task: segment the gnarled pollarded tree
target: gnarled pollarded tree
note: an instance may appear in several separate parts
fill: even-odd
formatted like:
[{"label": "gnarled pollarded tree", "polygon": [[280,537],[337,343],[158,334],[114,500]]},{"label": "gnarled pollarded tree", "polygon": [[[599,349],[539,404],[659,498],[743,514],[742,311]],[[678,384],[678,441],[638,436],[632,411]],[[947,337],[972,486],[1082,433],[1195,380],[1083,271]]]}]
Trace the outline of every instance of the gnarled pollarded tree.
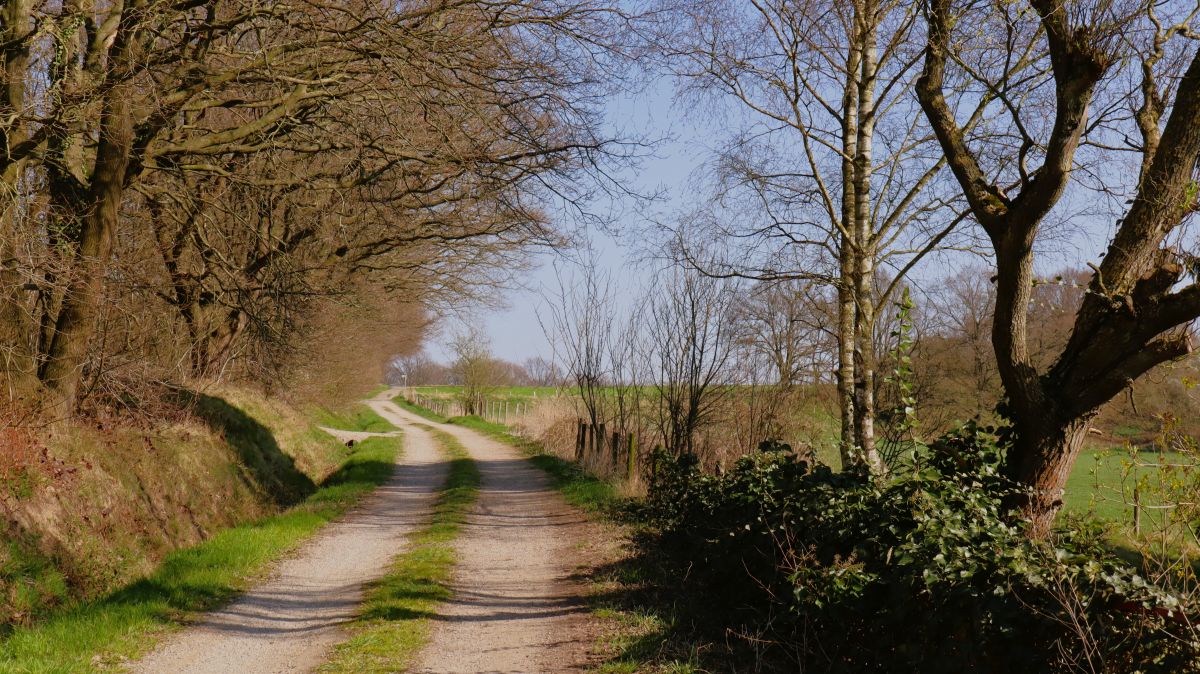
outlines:
[{"label": "gnarled pollarded tree", "polygon": [[513,264],[529,246],[559,240],[547,219],[547,203],[581,198],[572,177],[612,147],[597,137],[587,101],[609,49],[614,12],[597,2],[444,0],[266,3],[231,0],[38,3],[18,0],[0,9],[0,369],[8,398],[36,399],[66,415],[74,408],[84,374],[98,367],[91,357],[101,314],[137,293],[164,302],[187,334],[189,370],[202,375],[223,367],[244,335],[288,335],[307,299],[358,290],[401,294],[403,302],[435,304],[491,278],[473,271]]},{"label": "gnarled pollarded tree", "polygon": [[[926,3],[928,43],[916,92],[973,215],[989,236],[996,258],[996,293],[992,340],[1017,439],[1006,462],[1009,474],[1032,490],[1018,504],[1031,523],[1032,535],[1046,535],[1060,506],[1066,480],[1098,408],[1156,365],[1187,355],[1192,349],[1191,323],[1200,315],[1200,290],[1194,253],[1182,229],[1197,209],[1197,160],[1200,156],[1200,50],[1196,49],[1198,5],[1186,3],[1043,0],[993,4],[930,0]],[[1111,221],[1090,225],[1115,229],[1103,258],[1096,265],[1067,343],[1048,368],[1038,369],[1030,353],[1027,322],[1034,279],[1034,252],[1041,231],[1070,207],[1070,194],[1086,191],[1090,200],[1108,195],[1116,205]],[[995,97],[988,124],[973,133],[964,132],[958,108],[972,105],[972,96],[949,97],[947,90],[964,82]]]}]

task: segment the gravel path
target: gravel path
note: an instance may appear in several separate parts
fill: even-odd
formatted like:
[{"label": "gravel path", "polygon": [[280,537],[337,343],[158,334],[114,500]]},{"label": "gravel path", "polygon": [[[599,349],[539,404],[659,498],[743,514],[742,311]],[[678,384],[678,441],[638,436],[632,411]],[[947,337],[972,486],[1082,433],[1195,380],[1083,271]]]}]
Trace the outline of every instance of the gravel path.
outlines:
[{"label": "gravel path", "polygon": [[[579,554],[578,544],[586,539],[591,526],[552,489],[546,476],[523,459],[513,448],[456,425],[430,424],[456,437],[479,464],[482,481],[477,505],[458,541],[459,561],[455,574],[454,598],[440,609],[431,640],[411,671],[423,674],[446,673],[486,674],[584,671],[589,663],[589,650],[596,637],[583,600],[583,587],[571,579]],[[421,419],[402,411],[413,422]]]},{"label": "gravel path", "polygon": [[205,615],[198,624],[169,639],[164,645],[134,665],[132,671],[159,674],[268,674],[310,671],[322,662],[330,648],[345,637],[339,625],[354,618],[361,600],[363,583],[383,575],[390,560],[402,550],[405,536],[428,519],[435,490],[442,484],[447,468],[429,434],[412,426],[408,415],[386,400],[386,392],[367,403],[384,418],[405,430],[404,454],[394,476],[344,519],[330,525],[277,568],[272,577],[225,608]]},{"label": "gravel path", "polygon": [[553,491],[545,475],[528,464],[515,450],[466,428],[432,423],[395,406],[387,399],[398,391],[386,391],[367,403],[378,413],[404,431],[405,453],[394,477],[343,520],[330,525],[276,569],[272,577],[225,608],[208,614],[132,667],[138,673],[274,674],[311,671],[325,660],[330,648],[345,637],[340,625],[356,617],[364,583],[385,573],[389,561],[403,549],[405,536],[429,518],[434,491],[441,485],[447,470],[430,435],[415,424],[429,424],[455,436],[478,463],[482,479],[478,502],[458,541],[460,560],[455,572],[454,597],[439,609],[431,639],[411,671],[423,674],[520,674],[573,672],[586,670],[595,633],[583,600],[583,587],[572,579],[581,543],[589,538],[590,524]]}]

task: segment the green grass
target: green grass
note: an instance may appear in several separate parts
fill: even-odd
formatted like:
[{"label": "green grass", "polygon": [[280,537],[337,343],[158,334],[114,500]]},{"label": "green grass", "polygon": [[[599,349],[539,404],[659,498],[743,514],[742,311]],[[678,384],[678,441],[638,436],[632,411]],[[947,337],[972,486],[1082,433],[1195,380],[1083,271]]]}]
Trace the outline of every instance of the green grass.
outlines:
[{"label": "green grass", "polygon": [[507,426],[474,416],[452,418],[449,423],[472,429],[519,449],[531,463],[549,475],[554,486],[572,505],[593,513],[609,513],[620,506],[623,501],[613,484],[589,474],[577,464],[547,453],[538,441],[512,434]]},{"label": "green grass", "polygon": [[[697,664],[699,657],[692,644],[680,639],[678,627],[669,601],[644,602],[640,596],[647,583],[645,579],[658,573],[652,561],[640,555],[634,558],[624,559],[599,571],[589,579],[589,600],[593,614],[612,625],[597,645],[607,658],[594,671],[609,674],[648,672],[667,674],[691,674],[702,671]],[[614,485],[589,474],[574,463],[546,453],[537,441],[513,435],[509,427],[473,416],[445,420],[450,423],[471,429],[512,446],[526,455],[529,461],[548,475],[554,486],[568,502],[590,513],[608,518],[620,512],[625,500],[620,497]],[[441,418],[406,402],[404,407],[426,417]]]},{"label": "green grass", "polygon": [[[561,389],[552,387],[514,386],[505,386],[489,389],[488,398],[504,400],[523,401],[535,398],[547,398],[556,396]],[[446,385],[442,386],[421,386],[411,387],[414,391],[425,395],[440,396],[450,396],[457,395],[463,388],[459,386]]]},{"label": "green grass", "polygon": [[447,423],[448,419],[424,407],[409,402],[400,395],[392,399],[396,405],[403,409],[411,412],[436,423]]},{"label": "green grass", "polygon": [[[1124,527],[1131,526],[1133,518],[1132,491],[1135,482],[1146,477],[1151,484],[1155,483],[1156,468],[1144,465],[1129,467],[1131,456],[1128,449],[1085,449],[1080,454],[1068,479],[1064,500],[1064,512],[1076,514],[1093,514],[1100,519],[1115,523]],[[1189,461],[1185,456],[1174,453],[1142,452],[1137,455],[1139,463],[1154,463],[1160,461],[1185,463]],[[1145,509],[1143,519],[1161,516],[1161,510]]]},{"label": "green grass", "polygon": [[443,452],[450,461],[450,468],[436,504],[430,524],[408,538],[408,551],[394,561],[388,574],[370,587],[361,615],[351,627],[352,638],[337,647],[332,658],[318,671],[330,673],[403,671],[426,641],[436,606],[450,598],[449,581],[457,559],[453,543],[476,498],[480,479],[478,468],[458,442],[450,435],[432,429]]},{"label": "green grass", "polygon": [[376,397],[379,394],[392,388],[389,384],[379,384],[368,392],[364,397],[368,399]]},{"label": "green grass", "polygon": [[489,421],[477,416],[446,418],[423,407],[414,404],[399,396],[393,400],[400,407],[437,423],[449,423],[472,429],[519,449],[529,461],[549,475],[555,488],[561,492],[570,504],[594,513],[610,512],[619,505],[621,500],[614,485],[589,474],[574,463],[550,454],[535,440],[514,435],[509,427],[503,424]]},{"label": "green grass", "polygon": [[395,426],[385,420],[364,404],[358,404],[340,413],[323,408],[315,410],[311,416],[318,425],[335,428],[348,431],[385,433],[397,430]]},{"label": "green grass", "polygon": [[664,646],[678,629],[674,619],[668,617],[665,611],[655,607],[631,607],[612,604],[593,608],[596,617],[614,622],[618,629],[602,638],[603,651],[613,654],[594,670],[599,674],[695,674],[706,671],[700,664],[700,647],[684,648],[685,653],[678,653],[673,647],[671,656],[665,655]]},{"label": "green grass", "polygon": [[[700,671],[695,657],[677,657],[676,622],[668,602],[644,603],[637,598],[645,584],[644,577],[658,573],[647,558],[640,556],[621,560],[589,578],[589,601],[593,614],[614,626],[600,640],[598,646],[608,657],[595,671],[607,674],[646,672],[689,674]],[[613,484],[589,474],[577,464],[547,453],[537,441],[512,434],[507,426],[472,416],[451,418],[450,423],[474,430],[514,447],[526,455],[529,461],[548,475],[553,485],[569,503],[595,515],[612,518],[620,513],[627,501],[621,497]],[[671,655],[664,655],[664,646],[669,643]]]},{"label": "green grass", "polygon": [[265,574],[271,563],[289,552],[327,523],[342,514],[391,475],[400,446],[399,438],[373,438],[354,445],[340,469],[328,477],[312,495],[285,512],[252,524],[223,530],[202,544],[169,554],[154,574],[98,600],[65,608],[40,624],[15,630],[0,641],[0,672],[27,673],[96,671],[148,651],[158,636],[178,626],[193,614],[223,605]]}]

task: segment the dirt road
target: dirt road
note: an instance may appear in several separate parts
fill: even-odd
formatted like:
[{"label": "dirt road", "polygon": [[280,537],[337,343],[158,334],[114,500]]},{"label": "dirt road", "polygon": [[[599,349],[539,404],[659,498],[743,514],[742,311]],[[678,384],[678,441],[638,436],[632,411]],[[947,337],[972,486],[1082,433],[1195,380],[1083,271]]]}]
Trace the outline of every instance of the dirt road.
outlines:
[{"label": "dirt road", "polygon": [[[569,508],[551,487],[545,475],[533,467],[512,448],[473,431],[453,425],[430,424],[456,437],[478,463],[482,478],[478,501],[459,541],[460,561],[455,574],[454,599],[442,607],[430,642],[411,671],[426,674],[472,674],[558,672],[584,671],[589,661],[589,652],[595,636],[584,604],[582,587],[570,578],[575,569],[579,543],[588,535],[589,525],[576,510]],[[403,411],[412,421],[419,417]]]},{"label": "dirt road", "polygon": [[430,423],[386,401],[392,390],[367,403],[405,433],[405,453],[394,477],[343,521],[331,525],[277,569],[272,578],[223,609],[209,614],[133,666],[136,672],[267,674],[310,671],[324,661],[331,647],[345,637],[340,626],[355,616],[364,583],[385,573],[388,561],[403,550],[404,536],[429,518],[433,494],[445,476],[446,464],[439,458],[433,439],[416,424],[429,424],[455,436],[479,464],[482,480],[477,504],[459,540],[460,562],[455,573],[454,598],[439,609],[431,639],[411,671],[425,673],[522,673],[583,671],[594,636],[583,602],[581,585],[571,579],[578,544],[587,537],[589,525],[551,489],[546,478],[509,447],[462,427]]},{"label": "dirt road", "polygon": [[329,649],[345,637],[338,626],[355,617],[362,595],[363,583],[383,575],[390,560],[401,551],[406,535],[428,518],[434,493],[443,481],[447,467],[428,433],[408,425],[394,405],[378,398],[367,403],[381,416],[404,429],[404,454],[395,475],[344,519],[329,526],[276,569],[271,578],[223,609],[205,615],[198,624],[181,632],[132,667],[135,672],[162,674],[268,674],[309,671],[323,662]]}]

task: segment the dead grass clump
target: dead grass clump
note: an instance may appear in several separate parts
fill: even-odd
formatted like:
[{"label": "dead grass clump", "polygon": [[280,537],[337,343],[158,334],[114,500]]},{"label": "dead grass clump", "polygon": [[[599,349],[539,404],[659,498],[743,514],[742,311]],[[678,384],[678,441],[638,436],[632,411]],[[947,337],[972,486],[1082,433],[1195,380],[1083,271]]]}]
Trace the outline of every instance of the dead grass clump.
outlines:
[{"label": "dead grass clump", "polygon": [[532,406],[529,412],[516,421],[515,426],[521,434],[537,440],[547,452],[564,459],[574,459],[574,451],[577,415],[574,399],[561,396],[540,401]]}]

